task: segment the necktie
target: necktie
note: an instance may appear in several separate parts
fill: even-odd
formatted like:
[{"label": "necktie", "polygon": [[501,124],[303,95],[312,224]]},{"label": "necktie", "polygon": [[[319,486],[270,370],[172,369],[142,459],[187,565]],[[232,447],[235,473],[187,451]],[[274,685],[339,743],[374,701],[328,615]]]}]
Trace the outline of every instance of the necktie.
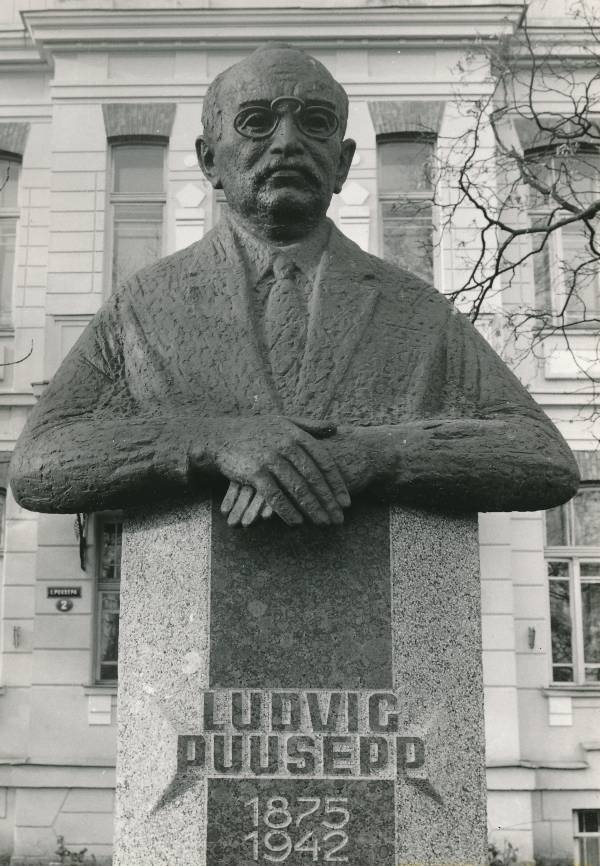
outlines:
[{"label": "necktie", "polygon": [[295,278],[297,270],[295,264],[283,255],[278,255],[273,262],[272,270],[275,278],[266,302],[264,323],[266,344],[275,383],[285,402],[293,400],[305,349],[307,325],[307,310],[305,302]]}]

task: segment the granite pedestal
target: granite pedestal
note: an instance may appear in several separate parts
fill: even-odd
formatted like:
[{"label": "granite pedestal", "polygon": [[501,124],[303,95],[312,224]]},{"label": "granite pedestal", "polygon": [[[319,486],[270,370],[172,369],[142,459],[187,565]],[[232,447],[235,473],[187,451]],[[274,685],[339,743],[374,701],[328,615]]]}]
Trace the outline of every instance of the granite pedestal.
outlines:
[{"label": "granite pedestal", "polygon": [[451,517],[369,503],[352,506],[342,528],[288,528],[272,520],[246,530],[232,530],[210,503],[181,504],[129,519],[124,536],[120,652],[118,779],[115,866],[248,866],[271,863],[300,864],[344,862],[350,866],[395,866],[399,864],[480,864],[485,862],[485,796],[477,526],[475,516]]}]

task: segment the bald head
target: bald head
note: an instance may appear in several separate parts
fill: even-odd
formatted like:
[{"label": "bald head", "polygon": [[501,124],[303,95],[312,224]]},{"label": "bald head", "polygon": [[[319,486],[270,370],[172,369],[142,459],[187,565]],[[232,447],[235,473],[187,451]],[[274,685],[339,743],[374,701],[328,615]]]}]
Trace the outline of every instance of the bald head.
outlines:
[{"label": "bald head", "polygon": [[218,75],[210,84],[205,97],[202,116],[205,139],[213,145],[217,143],[221,136],[223,110],[225,106],[242,103],[255,95],[257,82],[268,83],[273,87],[273,96],[288,95],[293,96],[302,91],[303,96],[331,102],[338,117],[340,137],[344,135],[348,114],[348,98],[344,89],[333,77],[324,65],[300,49],[286,43],[272,42],[259,47],[250,55]]},{"label": "bald head", "polygon": [[354,140],[343,138],[348,112],[348,100],[345,92],[324,66],[301,50],[285,44],[271,42],[218,76],[208,88],[203,111],[204,134],[196,140],[196,149],[202,171],[215,189],[223,189],[230,211],[246,222],[255,234],[279,242],[290,242],[306,236],[325,218],[332,196],[340,191],[349,171],[356,146]]}]

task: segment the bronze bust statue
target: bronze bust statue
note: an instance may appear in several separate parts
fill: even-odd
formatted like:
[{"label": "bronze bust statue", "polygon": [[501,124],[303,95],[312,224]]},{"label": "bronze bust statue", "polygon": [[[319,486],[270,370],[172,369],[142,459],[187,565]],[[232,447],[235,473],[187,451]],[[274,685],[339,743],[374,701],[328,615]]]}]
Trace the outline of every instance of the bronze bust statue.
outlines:
[{"label": "bronze bust statue", "polygon": [[548,508],[568,500],[577,489],[578,475],[574,458],[556,428],[463,314],[420,278],[366,253],[339,232],[325,215],[333,194],[340,191],[351,165],[356,143],[344,137],[348,108],[347,94],[322,65],[296,47],[269,43],[220,75],[209,87],[203,111],[204,136],[196,141],[201,168],[213,186],[224,190],[229,210],[219,225],[199,242],[142,270],[112,295],[91,322],[31,414],[14,453],[11,486],[20,505],[36,511],[73,512],[132,506],[176,495],[201,495],[224,480],[230,483],[222,507],[232,525],[247,525],[274,512],[286,523],[338,524],[355,493],[445,510],[499,510]]}]

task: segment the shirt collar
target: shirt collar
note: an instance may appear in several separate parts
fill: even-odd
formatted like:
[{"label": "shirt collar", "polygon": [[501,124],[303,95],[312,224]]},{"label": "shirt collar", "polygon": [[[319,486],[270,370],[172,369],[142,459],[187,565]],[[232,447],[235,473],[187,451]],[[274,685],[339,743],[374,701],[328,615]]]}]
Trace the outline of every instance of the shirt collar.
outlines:
[{"label": "shirt collar", "polygon": [[256,282],[260,281],[270,269],[274,258],[282,253],[291,259],[307,278],[313,278],[317,270],[322,254],[328,243],[331,229],[331,222],[327,219],[323,220],[309,236],[297,243],[280,246],[267,242],[250,232],[233,213],[230,209],[227,215],[231,228],[241,241],[244,252],[255,278]]}]

